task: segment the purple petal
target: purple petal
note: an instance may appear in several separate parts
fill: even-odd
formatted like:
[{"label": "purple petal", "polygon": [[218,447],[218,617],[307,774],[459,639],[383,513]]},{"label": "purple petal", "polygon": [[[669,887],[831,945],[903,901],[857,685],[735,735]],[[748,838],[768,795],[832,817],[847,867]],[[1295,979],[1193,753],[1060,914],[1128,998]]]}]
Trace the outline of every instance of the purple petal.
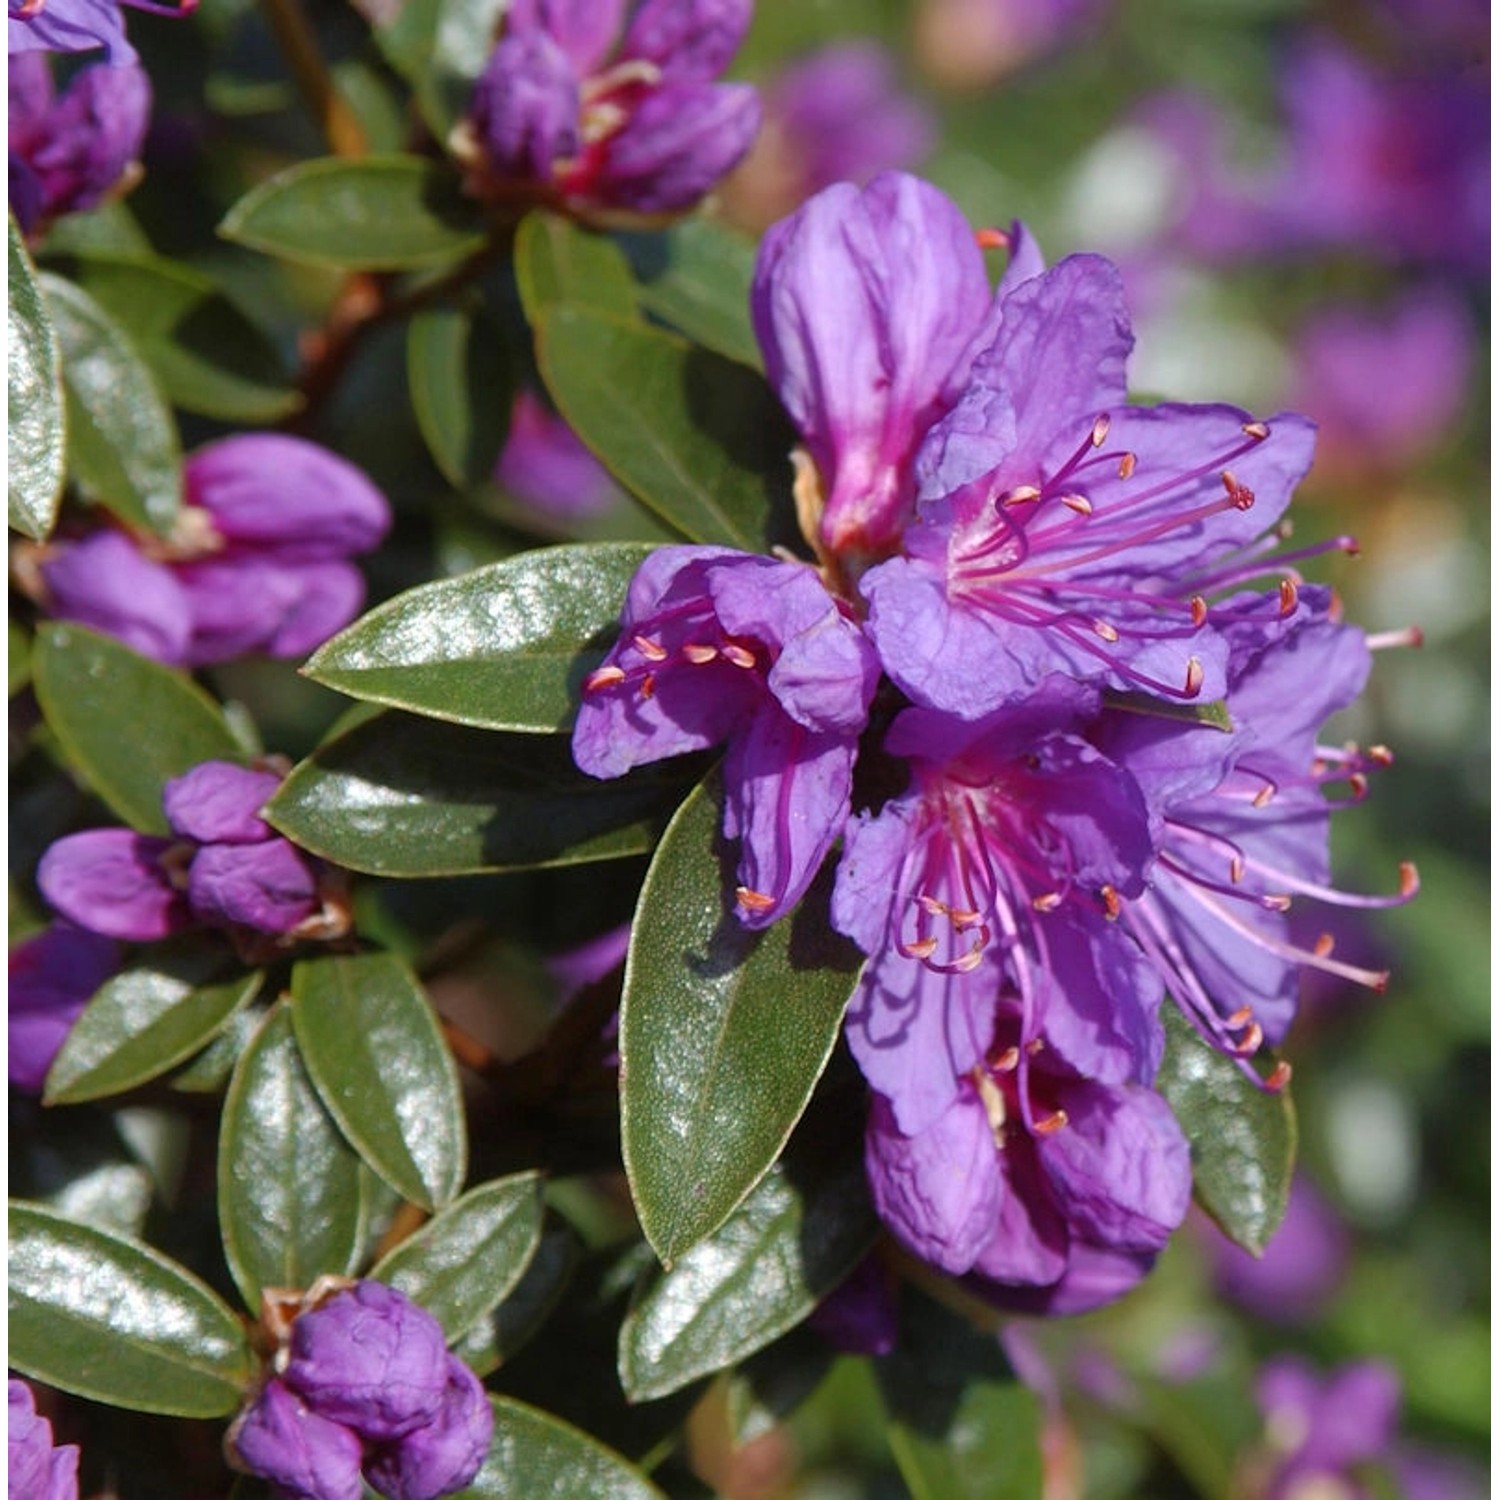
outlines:
[{"label": "purple petal", "polygon": [[366,587],[363,575],[353,563],[331,561],[302,564],[284,570],[296,583],[299,591],[296,600],[287,609],[264,648],[267,655],[279,659],[301,658],[323,644],[357,616],[364,602]]},{"label": "purple petal", "polygon": [[433,1421],[448,1395],[449,1360],[441,1327],[430,1314],[393,1289],[367,1279],[295,1319],[284,1379],[315,1411],[375,1442],[389,1442]]},{"label": "purple petal", "polygon": [[600,169],[580,180],[576,188],[563,178],[564,190],[582,198],[650,215],[690,208],[739,162],[751,145],[760,124],[759,96],[748,84],[668,83],[645,94],[617,135],[610,139]]},{"label": "purple petal", "polygon": [[1156,1261],[1156,1254],[1123,1252],[1076,1241],[1068,1249],[1065,1268],[1048,1283],[1028,1285],[1008,1285],[971,1278],[969,1284],[994,1305],[1019,1313],[1043,1316],[1073,1316],[1097,1309],[1115,1301],[1134,1288],[1147,1275]]},{"label": "purple petal", "polygon": [[631,20],[620,50],[621,59],[641,58],[658,64],[666,77],[674,81],[715,79],[726,67],[742,41],[751,19],[752,0],[642,0]]},{"label": "purple petal", "polygon": [[553,516],[568,518],[592,515],[608,507],[619,492],[608,473],[593,456],[562,417],[550,411],[538,396],[524,388],[513,404],[506,443],[495,468],[494,481],[524,503]]},{"label": "purple petal", "polygon": [[175,834],[203,843],[243,844],[260,842],[273,836],[270,828],[258,814],[279,787],[282,778],[273,772],[254,770],[227,761],[206,761],[164,784],[163,809]]},{"label": "purple petal", "polygon": [[551,183],[555,161],[576,157],[581,147],[578,76],[565,51],[547,34],[529,32],[505,35],[498,43],[477,83],[471,107],[475,128],[483,145],[490,170],[496,174]]},{"label": "purple petal", "polygon": [[1056,1281],[1065,1269],[1069,1244],[1068,1227],[1056,1204],[1051,1189],[1039,1166],[1033,1144],[1023,1135],[1009,1134],[1005,1150],[997,1153],[1004,1185],[1000,1214],[972,1268],[986,1279],[1025,1286],[1045,1285]]},{"label": "purple petal", "polygon": [[54,843],[43,856],[37,871],[37,883],[45,899],[61,916],[95,933],[132,942],[151,942],[191,926],[191,918],[184,895],[174,888],[162,864],[162,857],[172,846],[172,840],[138,834],[126,829],[102,829],[70,835]]},{"label": "purple petal", "polygon": [[358,1500],[363,1491],[360,1476],[362,1449],[359,1437],[344,1426],[309,1409],[280,1379],[272,1378],[230,1430],[227,1440],[244,1468],[278,1487],[277,1495],[295,1500]]},{"label": "purple petal", "polygon": [[433,1500],[468,1486],[483,1465],[495,1420],[483,1385],[458,1357],[448,1356],[448,1383],[439,1412],[432,1420],[370,1456],[363,1471],[370,1484],[388,1500]]},{"label": "purple petal", "polygon": [[19,18],[20,5],[10,0],[8,23],[8,50],[11,55],[36,51],[73,53],[105,47],[109,64],[118,66],[135,61],[137,54],[126,38],[122,13],[117,0],[51,0],[27,17]]},{"label": "purple petal", "polygon": [[896,1126],[884,1099],[874,1095],[866,1134],[865,1165],[873,1199],[883,1221],[901,1243],[923,1260],[955,1274],[967,1271],[994,1230],[1002,1199],[1001,1175],[996,1165],[997,1149],[982,1106],[971,1092],[957,1100],[929,1129],[914,1137],[904,1136]]},{"label": "purple petal", "polygon": [[519,0],[507,9],[505,20],[508,34],[521,34],[526,28],[541,28],[564,52],[580,78],[597,70],[620,33],[624,18],[625,0]]},{"label": "purple petal", "polygon": [[58,543],[40,567],[47,591],[46,608],[50,614],[108,634],[143,654],[170,666],[184,663],[190,630],[190,606],[181,586],[168,568],[144,558],[131,540],[122,533],[105,529],[74,543]]},{"label": "purple petal", "polygon": [[235,547],[254,550],[282,561],[317,561],[343,558],[372,549],[383,539],[391,524],[390,505],[359,468],[315,443],[278,434],[256,433],[233,436],[210,444],[190,454],[183,465],[187,501],[210,512],[216,530]]},{"label": "purple petal", "polygon": [[284,839],[273,837],[257,844],[213,844],[197,851],[188,870],[188,895],[194,914],[202,921],[243,926],[274,935],[289,933],[318,909],[317,878],[305,855]]},{"label": "purple petal", "polygon": [[282,623],[299,605],[303,592],[300,571],[270,559],[243,555],[178,565],[175,571],[190,612],[192,632],[185,652],[190,665],[211,665],[264,651]]},{"label": "purple petal", "polygon": [[11,949],[9,957],[8,1025],[9,1046],[8,1060],[10,1083],[28,1093],[39,1094],[51,1066],[69,1031],[93,995],[119,969],[120,951],[115,941],[61,921]]},{"label": "purple petal", "polygon": [[81,1450],[75,1445],[54,1446],[51,1423],[36,1413],[32,1391],[23,1381],[11,1377],[8,1383],[8,1494],[16,1500],[78,1500],[79,1488],[77,1473]]},{"label": "purple petal", "polygon": [[877,1356],[891,1353],[896,1346],[899,1332],[899,1313],[893,1276],[876,1253],[870,1253],[844,1281],[815,1308],[807,1323],[840,1353]]}]

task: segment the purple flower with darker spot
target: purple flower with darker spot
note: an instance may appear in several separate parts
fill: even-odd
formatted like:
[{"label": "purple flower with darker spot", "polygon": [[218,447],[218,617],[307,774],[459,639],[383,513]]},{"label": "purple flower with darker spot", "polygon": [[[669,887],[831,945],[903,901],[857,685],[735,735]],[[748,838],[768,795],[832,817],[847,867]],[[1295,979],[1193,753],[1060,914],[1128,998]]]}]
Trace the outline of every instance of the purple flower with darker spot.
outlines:
[{"label": "purple flower with darker spot", "polygon": [[193,452],[184,463],[185,505],[168,537],[138,536],[114,529],[97,530],[75,541],[59,540],[36,550],[33,590],[46,612],[112,635],[144,654],[172,665],[205,666],[257,652],[281,658],[303,656],[355,617],[364,599],[364,581],[351,556],[372,549],[392,523],[387,501],[357,467],[317,445],[298,438],[258,433],[228,437]]},{"label": "purple flower with darker spot", "polygon": [[140,153],[150,119],[151,88],[144,70],[133,64],[118,66],[93,65],[80,70],[59,94],[55,93],[50,60],[43,52],[12,57],[8,71],[9,139],[9,193],[11,207],[24,234],[33,235],[59,216],[96,207],[118,184],[123,186]]},{"label": "purple flower with darker spot", "polygon": [[692,207],[746,153],[760,124],[756,91],[747,85],[715,83],[738,47],[750,19],[750,0],[643,0],[626,22],[626,0],[517,0],[505,14],[504,31],[475,89],[471,124],[475,190],[487,195],[541,194],[585,210],[619,210],[641,214],[673,213]]},{"label": "purple flower with darker spot", "polygon": [[963,397],[927,436],[918,463],[917,519],[901,535],[901,553],[868,572],[859,585],[869,605],[868,627],[887,673],[917,703],[975,718],[1026,696],[1048,673],[1181,702],[1222,698],[1228,654],[1208,585],[1214,571],[1251,549],[1280,516],[1311,460],[1312,424],[1290,413],[1263,422],[1232,406],[1167,404],[1148,408],[1127,406],[1123,364],[1132,342],[1119,274],[1101,257],[1075,256],[1001,294],[997,330],[971,363]]},{"label": "purple flower with darker spot", "polygon": [[37,882],[45,898],[60,915],[93,933],[130,942],[152,942],[202,924],[285,938],[305,929],[321,914],[320,865],[275,832],[258,815],[282,781],[278,773],[212,760],[165,784],[164,809],[174,837],[159,837],[122,829],[98,829],[67,836],[50,846],[38,867]]},{"label": "purple flower with darker spot", "polygon": [[913,1253],[950,1273],[967,1275],[973,1288],[989,1299],[1020,1311],[1068,1314],[1090,1310],[1120,1296],[1144,1276],[1186,1212],[1192,1188],[1188,1145],[1165,1099],[1136,1084],[1107,1085],[1081,1075],[1044,1044],[1027,1040],[1027,1019],[1020,999],[1002,992],[991,1003],[992,1036],[983,1057],[958,1080],[952,1102],[930,1125],[914,1134],[901,1129],[889,1100],[877,1093],[866,1131],[866,1169],[876,1207],[887,1226]]},{"label": "purple flower with darker spot", "polygon": [[873,652],[856,624],[806,565],[714,547],[680,545],[660,548],[641,565],[627,592],[620,639],[586,682],[573,740],[574,759],[584,772],[602,778],[622,775],[634,766],[726,742],[724,833],[741,843],[736,911],[747,928],[766,927],[797,904],[842,830],[849,810],[855,754],[879,673]]},{"label": "purple flower with darker spot", "polygon": [[916,708],[898,716],[883,749],[909,764],[910,784],[878,811],[850,820],[833,895],[831,922],[871,956],[845,1021],[848,1043],[872,1087],[885,1096],[900,1131],[917,1136],[951,1107],[965,1077],[983,1062],[993,1042],[995,994],[1003,989],[1017,994],[1025,1043],[1043,1042],[1082,1074],[1109,1084],[1152,1080],[1164,1041],[1157,1017],[1162,982],[1115,921],[1123,902],[1141,894],[1155,848],[1146,804],[1125,766],[1091,746],[1083,735],[1098,707],[1097,692],[1055,676],[1032,699],[978,723]]},{"label": "purple flower with darker spot", "polygon": [[120,967],[120,949],[115,941],[67,922],[58,922],[10,949],[8,1000],[8,1071],[11,1084],[28,1093],[40,1094],[48,1072],[72,1027],[94,994]]}]

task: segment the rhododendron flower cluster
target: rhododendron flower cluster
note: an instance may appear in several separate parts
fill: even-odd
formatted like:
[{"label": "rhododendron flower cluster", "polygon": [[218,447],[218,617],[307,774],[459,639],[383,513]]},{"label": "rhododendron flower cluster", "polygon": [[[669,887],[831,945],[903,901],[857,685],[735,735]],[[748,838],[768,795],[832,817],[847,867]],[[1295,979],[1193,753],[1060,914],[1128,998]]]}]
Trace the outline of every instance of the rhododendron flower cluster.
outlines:
[{"label": "rhododendron flower cluster", "polygon": [[[1379,989],[1385,976],[1291,937],[1287,913],[1295,900],[1374,906],[1406,899],[1416,882],[1407,866],[1392,897],[1359,897],[1329,887],[1328,825],[1338,799],[1357,799],[1390,752],[1322,744],[1320,726],[1363,688],[1372,644],[1297,567],[1312,552],[1353,548],[1346,537],[1298,552],[1283,549],[1278,524],[1313,455],[1313,424],[1291,412],[1262,417],[1227,405],[1128,405],[1124,370],[1133,340],[1118,273],[1101,257],[1077,254],[1048,269],[1024,227],[975,234],[947,198],[915,178],[893,173],[823,192],[766,235],[755,274],[752,312],[769,374],[801,437],[794,459],[799,516],[816,564],[705,547],[664,547],[647,560],[629,591],[619,643],[586,683],[573,746],[581,768],[604,777],[670,754],[725,743],[725,835],[740,842],[736,916],[755,929],[788,913],[838,846],[831,921],[869,957],[846,1019],[846,1039],[872,1090],[865,1162],[878,1211],[906,1248],[1007,1306],[1078,1312],[1116,1297],[1143,1276],[1187,1211],[1192,1173],[1183,1131],[1153,1084],[1163,1056],[1162,996],[1263,1089],[1283,1087],[1289,1066],[1251,1061],[1288,1031],[1301,970],[1311,966]],[[983,250],[1008,247],[1009,267],[992,294]]]}]

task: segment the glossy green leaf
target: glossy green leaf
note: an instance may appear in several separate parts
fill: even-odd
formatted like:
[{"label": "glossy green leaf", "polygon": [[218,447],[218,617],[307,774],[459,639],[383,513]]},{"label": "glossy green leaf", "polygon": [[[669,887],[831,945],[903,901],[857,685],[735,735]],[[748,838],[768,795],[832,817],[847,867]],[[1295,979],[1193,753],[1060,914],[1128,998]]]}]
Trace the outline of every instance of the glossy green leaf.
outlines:
[{"label": "glossy green leaf", "polygon": [[548,309],[561,303],[587,307],[632,320],[636,311],[636,291],[625,256],[610,237],[586,228],[561,215],[539,210],[528,215],[518,230],[515,247],[515,273],[526,318],[534,327]]},{"label": "glossy green leaf", "polygon": [[64,477],[64,414],[60,346],[16,221],[11,217],[8,230],[8,308],[7,327],[9,525],[37,541],[47,537],[55,523]]},{"label": "glossy green leaf", "polygon": [[229,421],[260,423],[275,421],[302,405],[281,358],[268,336],[205,274],[189,266],[147,253],[109,254],[90,251],[69,266],[71,277],[112,317],[153,369],[171,401],[185,410]]},{"label": "glossy green leaf", "polygon": [[208,1044],[256,994],[262,974],[239,971],[218,946],[209,949],[196,945],[157,950],[146,962],[108,979],[73,1025],[48,1074],[45,1096],[46,1103],[75,1103],[123,1092],[164,1073]]},{"label": "glossy green leaf", "polygon": [[896,1350],[873,1366],[887,1410],[886,1436],[913,1500],[1033,1500],[1043,1492],[1043,1466],[1040,1441],[1041,1409],[1037,1396],[1013,1377],[993,1333],[981,1333],[965,1319],[907,1287],[904,1295],[900,1341]]},{"label": "glossy green leaf", "polygon": [[698,760],[645,766],[616,781],[591,779],[573,767],[568,740],[558,736],[504,735],[387,712],[322,746],[294,769],[265,811],[269,821],[295,842],[347,868],[396,877],[420,877],[592,862],[648,853],[687,787]]},{"label": "glossy green leaf", "polygon": [[60,1389],[107,1404],[140,1411],[203,1418],[226,1416],[236,1409],[248,1391],[256,1364],[243,1328],[231,1309],[211,1290],[182,1267],[148,1247],[27,1204],[12,1202],[9,1208],[8,1272],[9,1276],[8,1361],[12,1368]]},{"label": "glossy green leaf", "polygon": [[461,193],[457,174],[446,165],[414,156],[396,155],[350,159],[334,157],[300,162],[255,187],[230,209],[218,231],[227,238],[250,247],[301,262],[342,269],[393,270],[436,266],[461,259],[483,247],[486,231],[477,205]]},{"label": "glossy green leaf", "polygon": [[240,748],[215,702],[184,674],[140,655],[112,638],[63,622],[44,622],[38,628],[33,654],[35,690],[47,721],[72,765],[116,814],[139,832],[163,835],[171,833],[161,806],[163,785],[206,759],[243,760]]},{"label": "glossy green leaf", "polygon": [[843,1279],[874,1242],[878,1228],[868,1197],[862,1155],[862,1123],[857,1115],[831,1121],[825,1111],[794,1143],[749,1196],[712,1235],[696,1244],[652,1283],[621,1325],[618,1355],[620,1379],[631,1400],[655,1399],[748,1357],[796,1325]]},{"label": "glossy green leaf", "polygon": [[298,1044],[318,1092],[342,1130],[371,1168],[403,1197],[431,1210],[445,1205],[457,1196],[466,1168],[467,1138],[458,1076],[430,1003],[410,971],[397,959],[381,952],[352,956],[327,956],[298,963],[292,974],[293,1018]]},{"label": "glossy green leaf", "polygon": [[1288,1091],[1264,1092],[1247,1079],[1235,1062],[1205,1044],[1173,1005],[1163,1007],[1168,1047],[1155,1085],[1171,1105],[1191,1146],[1195,1197],[1230,1239],[1255,1255],[1261,1254],[1284,1218],[1296,1154],[1297,1134],[1295,1111]]},{"label": "glossy green leaf", "polygon": [[227,1262],[248,1307],[259,1314],[261,1292],[268,1287],[306,1288],[321,1274],[351,1274],[361,1258],[366,1227],[359,1160],[322,1104],[300,1055],[286,1004],[275,1006],[236,1064],[225,1099],[219,1139],[218,1172],[219,1221]]},{"label": "glossy green leaf", "polygon": [[672,335],[593,309],[564,304],[550,309],[539,322],[538,363],[545,382],[563,415],[601,462],[649,508],[694,541],[723,544],[754,551],[794,540],[789,457],[795,438],[766,382],[751,370]]},{"label": "glossy green leaf", "polygon": [[460,1338],[497,1305],[521,1279],[540,1243],[543,1213],[540,1176],[528,1171],[486,1183],[461,1196],[385,1257],[368,1274],[390,1284],[429,1311],[442,1326],[450,1342]]},{"label": "glossy green leaf", "polygon": [[583,1255],[577,1235],[567,1224],[554,1224],[543,1228],[538,1245],[523,1275],[498,1307],[480,1319],[453,1342],[453,1350],[482,1378],[512,1358],[544,1325],[565,1294]]},{"label": "glossy green leaf", "polygon": [[203,1049],[180,1069],[170,1081],[170,1088],[181,1093],[220,1094],[224,1092],[235,1067],[261,1025],[265,1014],[264,1009],[252,1007],[235,1013],[225,1028]]},{"label": "glossy green leaf", "polygon": [[459,490],[490,480],[505,439],[511,401],[511,379],[503,333],[491,320],[466,308],[442,306],[421,310],[409,323],[406,346],[408,383],[418,427],[440,473]]},{"label": "glossy green leaf", "polygon": [[509,1398],[491,1395],[490,1400],[496,1418],[487,1460],[470,1486],[454,1495],[453,1500],[597,1500],[666,1500],[663,1494],[637,1468],[584,1432],[540,1410]]},{"label": "glossy green leaf", "polygon": [[555,732],[571,727],[585,677],[598,665],[617,634],[627,585],[652,548],[635,542],[537,548],[463,575],[419,586],[379,606],[321,647],[303,668],[307,676],[351,696],[463,724],[520,732]]},{"label": "glossy green leaf", "polygon": [[413,86],[416,101],[435,139],[443,141],[470,110],[474,86],[492,51],[506,0],[404,0],[388,24],[375,27],[375,38],[387,62]]},{"label": "glossy green leaf", "polygon": [[659,233],[622,235],[621,242],[639,284],[640,299],[648,310],[699,344],[757,370],[762,367],[761,353],[752,328],[749,303],[756,253],[754,241],[706,218],[695,216]]},{"label": "glossy green leaf", "polygon": [[62,352],[66,416],[66,456],[69,475],[85,495],[129,523],[162,533],[170,527],[181,506],[181,453],[174,422],[151,369],[125,331],[86,292],[69,280],[43,271],[40,277]]},{"label": "glossy green leaf", "polygon": [[722,1224],[780,1153],[827,1061],[858,974],[860,955],[828,924],[826,883],[816,883],[796,912],[762,932],[748,932],[731,912],[735,855],[721,836],[722,792],[717,774],[689,797],[662,838],[641,892],[632,929],[620,1023],[622,1140],[625,1164],[643,1230],[667,1265]]},{"label": "glossy green leaf", "polygon": [[730,1373],[726,1383],[726,1414],[732,1443],[738,1447],[774,1430],[809,1399],[828,1374],[839,1353],[822,1333],[804,1324],[765,1347]]}]

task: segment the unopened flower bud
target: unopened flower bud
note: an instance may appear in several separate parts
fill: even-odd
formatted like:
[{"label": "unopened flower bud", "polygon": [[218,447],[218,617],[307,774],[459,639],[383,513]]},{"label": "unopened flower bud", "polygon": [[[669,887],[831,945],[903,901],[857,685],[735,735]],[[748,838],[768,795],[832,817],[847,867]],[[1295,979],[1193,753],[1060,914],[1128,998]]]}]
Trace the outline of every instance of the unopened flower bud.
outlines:
[{"label": "unopened flower bud", "polygon": [[484,1462],[493,1428],[493,1413],[481,1382],[459,1358],[448,1356],[448,1384],[436,1418],[373,1455],[365,1466],[365,1477],[374,1488],[390,1500],[434,1500],[469,1485]]},{"label": "unopened flower bud", "polygon": [[278,1500],[358,1500],[363,1491],[360,1476],[362,1446],[357,1435],[344,1426],[309,1409],[281,1380],[271,1379],[225,1438],[233,1463],[277,1486]]}]

